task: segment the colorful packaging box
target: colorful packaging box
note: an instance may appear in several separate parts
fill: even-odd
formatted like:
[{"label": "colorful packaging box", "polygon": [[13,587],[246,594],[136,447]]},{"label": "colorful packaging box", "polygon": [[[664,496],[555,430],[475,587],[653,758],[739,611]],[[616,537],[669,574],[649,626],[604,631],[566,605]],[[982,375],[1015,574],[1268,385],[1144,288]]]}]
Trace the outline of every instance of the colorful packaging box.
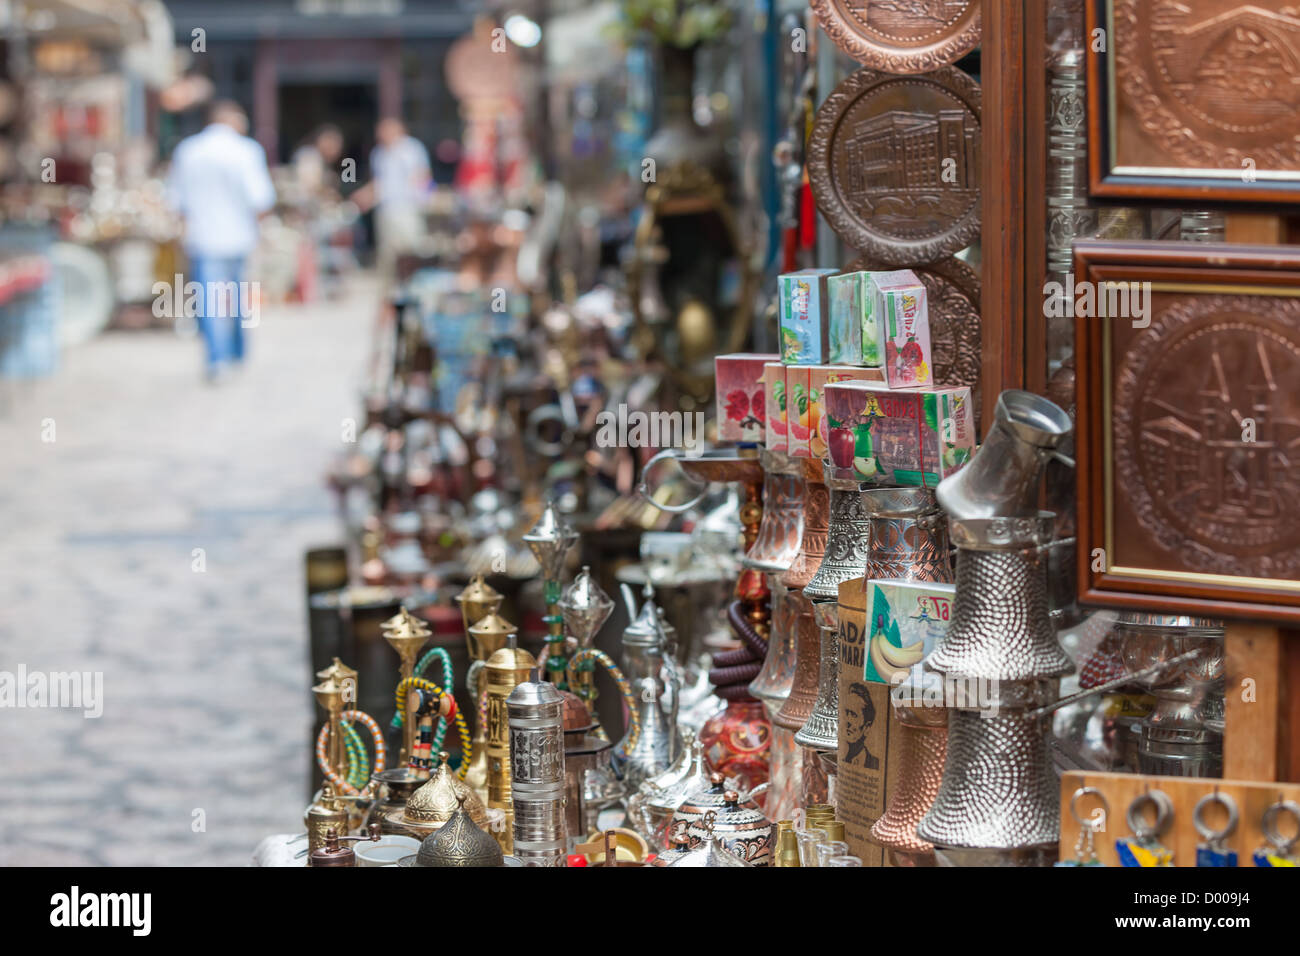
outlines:
[{"label": "colorful packaging box", "polygon": [[975,437],[969,387],[895,389],[873,382],[853,381],[828,384],[825,388],[824,404],[833,476],[888,485],[933,487],[966,464],[974,451]]},{"label": "colorful packaging box", "polygon": [[739,442],[758,443],[766,440],[766,404],[764,391],[764,366],[778,357],[770,353],[735,353],[715,357],[715,376],[717,411],[717,439],[722,442]]},{"label": "colorful packaging box", "polygon": [[828,276],[829,309],[828,328],[830,364],[873,367],[883,366],[882,338],[874,318],[875,290],[871,272],[857,271]]},{"label": "colorful packaging box", "polygon": [[799,457],[810,457],[810,439],[811,435],[810,420],[810,367],[805,365],[784,365],[787,438],[786,453]]},{"label": "colorful packaging box", "polygon": [[911,270],[872,274],[875,294],[874,318],[882,338],[880,349],[883,356],[887,382],[893,389],[933,385],[932,367],[933,363],[928,318],[928,306],[925,287]]},{"label": "colorful packaging box", "polygon": [[901,681],[924,656],[930,653],[946,633],[951,617],[956,588],[953,584],[927,583],[872,579],[866,584],[867,630],[864,637],[866,643],[862,671],[865,681],[892,684]]},{"label": "colorful packaging box", "polygon": [[766,447],[771,451],[788,452],[787,402],[786,387],[786,367],[780,361],[764,363],[764,378]]},{"label": "colorful packaging box", "polygon": [[778,275],[779,336],[782,362],[788,365],[809,365],[826,364],[829,360],[827,278],[838,270],[811,268]]},{"label": "colorful packaging box", "polygon": [[827,418],[824,413],[826,385],[842,381],[872,381],[884,383],[884,371],[879,368],[852,367],[840,365],[818,365],[809,368],[809,383],[808,448],[807,457],[822,458],[827,454],[829,431]]}]

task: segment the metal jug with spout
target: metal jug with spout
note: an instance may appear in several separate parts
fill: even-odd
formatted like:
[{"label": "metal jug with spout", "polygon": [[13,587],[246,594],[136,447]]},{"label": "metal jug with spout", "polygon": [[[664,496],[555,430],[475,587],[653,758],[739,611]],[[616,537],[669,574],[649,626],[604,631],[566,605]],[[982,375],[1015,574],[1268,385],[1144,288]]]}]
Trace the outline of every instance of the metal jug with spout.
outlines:
[{"label": "metal jug with spout", "polygon": [[680,692],[675,682],[675,669],[665,666],[665,636],[664,625],[648,584],[639,612],[630,587],[623,583],[622,592],[631,621],[623,635],[623,667],[635,701],[638,730],[634,737],[630,720],[628,733],[615,746],[610,760],[615,770],[624,780],[629,791],[634,791],[647,779],[667,769],[679,753],[681,745],[677,729],[677,708]]}]

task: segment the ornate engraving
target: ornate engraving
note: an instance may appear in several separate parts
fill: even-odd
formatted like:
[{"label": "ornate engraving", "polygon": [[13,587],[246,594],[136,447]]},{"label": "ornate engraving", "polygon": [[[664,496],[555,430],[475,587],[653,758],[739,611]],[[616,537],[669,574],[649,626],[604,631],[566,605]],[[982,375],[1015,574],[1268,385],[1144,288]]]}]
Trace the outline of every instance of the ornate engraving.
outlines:
[{"label": "ornate engraving", "polygon": [[1270,0],[1225,6],[1222,0],[1115,0],[1116,76],[1123,95],[1119,107],[1129,106],[1159,150],[1154,156],[1116,144],[1119,165],[1167,165],[1169,156],[1192,168],[1242,170],[1247,159],[1259,170],[1300,170],[1300,140],[1295,135],[1295,116],[1300,107],[1300,11],[1295,4]]},{"label": "ornate engraving", "polygon": [[1118,357],[1114,405],[1115,495],[1129,503],[1148,538],[1190,569],[1208,573],[1269,578],[1300,578],[1300,370],[1300,299],[1244,295],[1192,295],[1173,298]]},{"label": "ornate engraving", "polygon": [[818,111],[809,143],[809,176],[814,198],[835,232],[849,245],[886,264],[911,266],[933,262],[965,247],[979,237],[980,88],[976,82],[951,66],[922,76],[899,77],[864,69],[853,73],[833,91]]},{"label": "ornate engraving", "polygon": [[811,0],[811,6],[825,32],[840,49],[866,66],[894,74],[912,74],[932,71],[955,61],[978,45],[981,37],[980,5],[977,0]]}]

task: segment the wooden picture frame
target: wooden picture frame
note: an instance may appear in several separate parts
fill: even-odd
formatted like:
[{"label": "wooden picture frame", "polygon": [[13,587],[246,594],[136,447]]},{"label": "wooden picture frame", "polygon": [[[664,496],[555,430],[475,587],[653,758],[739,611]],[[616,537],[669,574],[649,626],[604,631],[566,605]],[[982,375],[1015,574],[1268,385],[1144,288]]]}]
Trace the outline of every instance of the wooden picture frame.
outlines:
[{"label": "wooden picture frame", "polygon": [[[1188,243],[1083,241],[1075,244],[1079,599],[1082,604],[1300,623],[1300,248]],[[1147,283],[1145,320],[1136,308],[1121,316],[1125,287],[1138,303],[1143,291],[1129,283]],[[1102,301],[1102,308],[1087,307],[1088,294]]]},{"label": "wooden picture frame", "polygon": [[1087,0],[1085,42],[1088,92],[1089,188],[1091,197],[1130,204],[1174,201],[1193,205],[1266,203],[1271,205],[1300,203],[1300,150],[1295,117],[1300,111],[1300,17],[1282,11],[1279,3],[1254,4],[1229,0],[1194,0],[1178,5],[1165,0]]}]

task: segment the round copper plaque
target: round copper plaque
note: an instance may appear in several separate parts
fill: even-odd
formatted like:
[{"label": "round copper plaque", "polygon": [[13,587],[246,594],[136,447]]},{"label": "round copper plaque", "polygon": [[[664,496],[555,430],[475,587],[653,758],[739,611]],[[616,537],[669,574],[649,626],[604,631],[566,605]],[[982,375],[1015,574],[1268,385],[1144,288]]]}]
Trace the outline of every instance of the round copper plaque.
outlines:
[{"label": "round copper plaque", "polygon": [[869,257],[885,264],[909,267],[935,261],[959,251],[979,237],[980,88],[973,79],[951,66],[932,73],[902,77],[864,69],[849,76],[833,91],[818,110],[808,147],[808,172],[816,204],[840,238]]},{"label": "round copper plaque", "polygon": [[1300,490],[1292,451],[1300,439],[1300,299],[1233,294],[1175,296],[1118,357],[1114,403],[1115,493],[1125,511],[1131,511],[1147,539],[1191,570],[1232,576],[1290,579],[1300,576],[1300,509],[1294,507]]},{"label": "round copper plaque", "polygon": [[[968,264],[952,256],[928,265],[912,268],[926,288],[935,386],[966,386],[970,388],[977,429],[979,425],[980,405],[981,341],[980,282],[978,273]],[[845,271],[883,271],[883,264],[868,257],[860,257],[846,267]]]},{"label": "round copper plaque", "polygon": [[1300,108],[1300,22],[1293,5],[1224,3],[1220,0],[1192,0],[1187,4],[1149,0],[1114,0],[1115,70],[1121,90],[1120,108],[1131,108],[1149,141],[1127,149],[1118,141],[1118,165],[1164,167],[1170,157],[1185,166],[1240,171],[1246,166],[1271,171],[1300,169],[1300,138],[1296,134],[1296,115]]},{"label": "round copper plaque", "polygon": [[977,46],[981,38],[980,3],[976,0],[811,0],[811,6],[825,32],[841,50],[868,67],[895,74],[911,74],[931,71],[950,64]]}]

